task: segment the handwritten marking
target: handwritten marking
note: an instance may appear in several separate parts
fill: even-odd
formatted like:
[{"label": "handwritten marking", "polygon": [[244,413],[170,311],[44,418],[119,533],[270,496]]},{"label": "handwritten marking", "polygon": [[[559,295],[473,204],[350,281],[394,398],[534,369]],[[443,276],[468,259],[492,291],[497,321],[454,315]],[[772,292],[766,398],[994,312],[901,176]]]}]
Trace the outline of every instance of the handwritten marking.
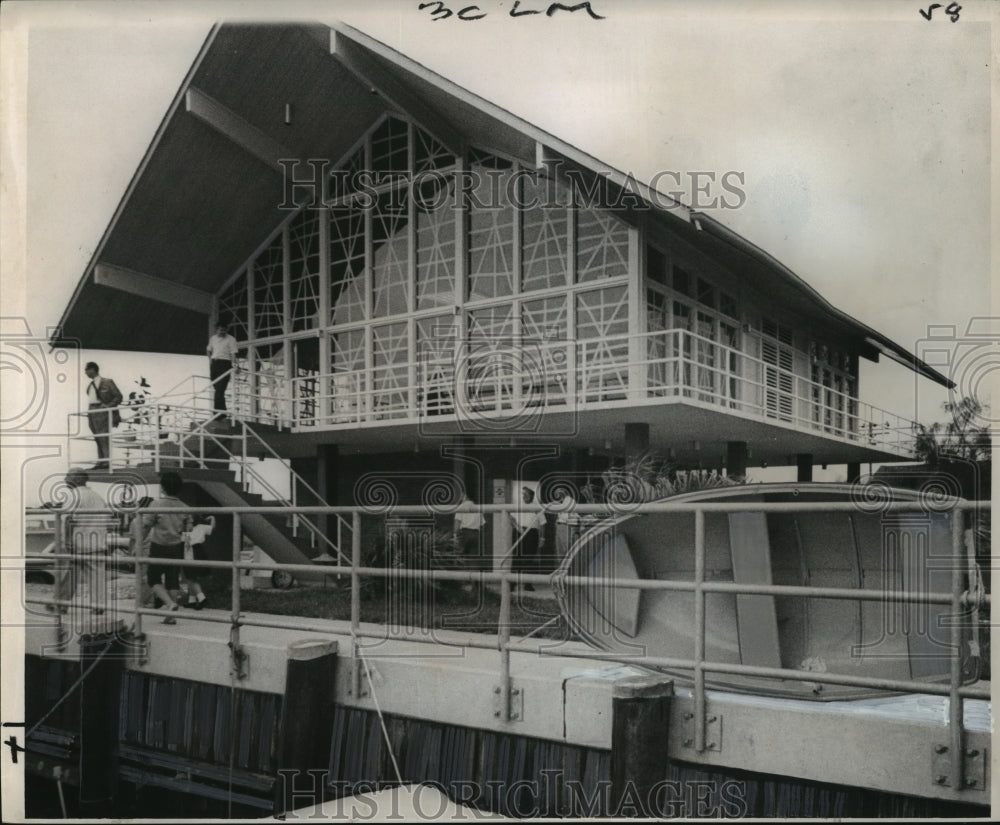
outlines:
[{"label": "handwritten marking", "polygon": [[[13,735],[1,743],[10,747],[12,763],[17,765],[18,761],[18,753],[27,751],[25,748],[19,745],[17,737]],[[26,727],[25,723],[9,722],[4,722],[2,727]]]},{"label": "handwritten marking", "polygon": [[[956,2],[952,2],[944,9],[944,13],[949,16],[952,23],[957,22],[959,18],[962,7]],[[933,3],[925,10],[921,8],[919,12],[927,21],[931,21],[935,9],[943,8],[940,3]]]},{"label": "handwritten marking", "polygon": [[[455,12],[441,0],[429,0],[418,5],[418,10],[422,11],[427,10],[435,22],[453,17],[466,22],[480,20],[489,14],[476,5],[467,6]],[[595,12],[589,0],[571,5],[552,1],[544,11],[544,15],[551,18],[559,11],[571,13],[584,10],[593,20],[602,20],[607,18]],[[515,18],[542,14],[544,10],[529,8],[521,9],[521,0],[515,0],[507,16]]]}]

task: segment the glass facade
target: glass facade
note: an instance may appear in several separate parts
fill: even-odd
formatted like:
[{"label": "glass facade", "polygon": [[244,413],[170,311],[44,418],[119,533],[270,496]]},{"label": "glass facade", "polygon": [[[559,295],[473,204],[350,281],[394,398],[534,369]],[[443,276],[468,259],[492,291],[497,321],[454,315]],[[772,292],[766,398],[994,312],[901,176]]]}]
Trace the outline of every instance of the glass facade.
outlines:
[{"label": "glass facade", "polygon": [[477,409],[512,409],[529,397],[546,406],[680,397],[838,433],[850,428],[857,413],[857,354],[805,336],[746,302],[733,275],[698,253],[648,238],[617,214],[582,202],[582,195],[566,181],[477,148],[458,158],[417,125],[396,116],[383,116],[331,178],[330,201],[298,211],[218,295],[217,314],[247,346],[247,394],[284,393],[286,401],[259,401],[296,426],[307,427],[452,413],[461,402]]},{"label": "glass facade", "polygon": [[[627,384],[629,227],[615,215],[575,204],[568,184],[541,176],[509,159],[475,149],[459,159],[417,125],[390,115],[377,123],[332,178],[330,203],[301,210],[218,296],[218,313],[249,346],[247,365],[251,373],[262,371],[263,358],[268,376],[293,376],[296,410],[309,410],[308,420],[318,425],[370,417],[386,419],[414,414],[416,406],[447,412],[459,336],[469,375],[495,377],[479,396],[504,405],[528,388],[550,387],[549,400],[566,402],[572,340],[579,340],[593,366],[586,385],[598,393],[620,393]],[[304,346],[296,340],[323,331],[323,346]],[[511,363],[512,353],[531,349],[530,363]]]}]

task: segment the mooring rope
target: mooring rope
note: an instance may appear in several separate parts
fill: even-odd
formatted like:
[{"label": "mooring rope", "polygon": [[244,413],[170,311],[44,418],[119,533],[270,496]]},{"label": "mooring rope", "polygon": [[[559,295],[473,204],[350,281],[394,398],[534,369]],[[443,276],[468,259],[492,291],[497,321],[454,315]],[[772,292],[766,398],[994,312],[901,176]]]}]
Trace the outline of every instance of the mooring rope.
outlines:
[{"label": "mooring rope", "polygon": [[371,673],[367,662],[355,637],[354,642],[355,653],[362,663],[364,667],[366,677],[369,685],[369,689],[377,714],[382,732],[398,783],[402,785],[403,781],[399,767],[394,753],[389,735],[377,697]]},{"label": "mooring rope", "polygon": [[26,739],[32,735],[62,704],[83,682],[110,649],[115,640],[113,635],[108,641],[103,650],[99,653],[94,661],[87,669],[49,710],[40,720],[33,725],[31,729],[26,732],[25,737]]}]

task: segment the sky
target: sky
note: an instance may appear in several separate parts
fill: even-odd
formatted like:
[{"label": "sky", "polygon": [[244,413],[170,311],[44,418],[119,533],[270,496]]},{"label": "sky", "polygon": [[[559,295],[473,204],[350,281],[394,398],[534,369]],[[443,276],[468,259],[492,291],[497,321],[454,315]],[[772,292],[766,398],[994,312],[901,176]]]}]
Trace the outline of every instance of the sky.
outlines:
[{"label": "sky", "polygon": [[[597,21],[584,12],[511,16],[509,11],[545,10],[541,0],[479,3],[480,20],[439,19],[415,1],[371,3],[4,3],[2,8],[4,89],[2,313],[39,340],[58,321],[173,97],[215,20],[302,19],[347,23],[615,168],[648,182],[663,170],[681,175],[682,200],[692,204],[690,173],[739,174],[745,199],[738,209],[704,209],[788,266],[835,305],[911,349],[918,349],[930,325],[954,327],[959,347],[971,318],[997,312],[991,292],[991,77],[996,78],[989,16],[996,5],[968,2],[954,24],[939,10],[925,21],[916,2],[754,3],[591,0]],[[64,421],[82,399],[83,375],[47,355],[46,414],[38,436],[5,426],[4,494],[31,500],[65,464]],[[945,390],[886,360],[861,364],[861,400],[924,422],[941,420]],[[207,371],[204,359],[83,351],[73,359],[98,361],[127,394],[142,375],[160,392],[187,375]],[[20,396],[9,393],[3,418],[8,423]],[[92,444],[80,442],[83,458],[93,459]],[[13,373],[6,366],[0,376],[10,390]]]}]

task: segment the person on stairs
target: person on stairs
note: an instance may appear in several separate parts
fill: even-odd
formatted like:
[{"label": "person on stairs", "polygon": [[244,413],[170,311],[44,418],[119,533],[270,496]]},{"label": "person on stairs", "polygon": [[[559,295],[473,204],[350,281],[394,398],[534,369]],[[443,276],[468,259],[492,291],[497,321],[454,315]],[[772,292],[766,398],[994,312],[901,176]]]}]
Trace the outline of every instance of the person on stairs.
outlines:
[{"label": "person on stairs", "polygon": [[118,409],[122,402],[123,396],[113,380],[100,376],[97,362],[88,362],[85,366],[85,374],[89,380],[86,390],[88,406],[88,421],[89,427],[94,436],[98,454],[98,462],[90,469],[108,469],[110,458],[110,430],[121,423],[121,415]]},{"label": "person on stairs", "polygon": [[[167,559],[184,560],[184,534],[191,530],[192,520],[189,512],[171,513],[146,513],[142,515],[142,530],[144,539],[149,538],[149,559]],[[179,607],[174,595],[180,592],[179,581],[181,566],[149,564],[147,568],[147,581],[155,596],[166,605],[170,613],[176,612]],[[151,508],[164,508],[182,510],[188,507],[178,498],[184,483],[177,472],[166,471],[160,475],[161,496],[151,504]],[[175,624],[176,620],[171,614],[164,619],[164,624]]]},{"label": "person on stairs", "polygon": [[230,381],[235,364],[239,345],[236,339],[230,334],[227,324],[219,323],[214,334],[210,337],[206,351],[210,361],[210,378],[212,382],[214,391],[213,407],[217,416],[227,411],[225,393]]}]

